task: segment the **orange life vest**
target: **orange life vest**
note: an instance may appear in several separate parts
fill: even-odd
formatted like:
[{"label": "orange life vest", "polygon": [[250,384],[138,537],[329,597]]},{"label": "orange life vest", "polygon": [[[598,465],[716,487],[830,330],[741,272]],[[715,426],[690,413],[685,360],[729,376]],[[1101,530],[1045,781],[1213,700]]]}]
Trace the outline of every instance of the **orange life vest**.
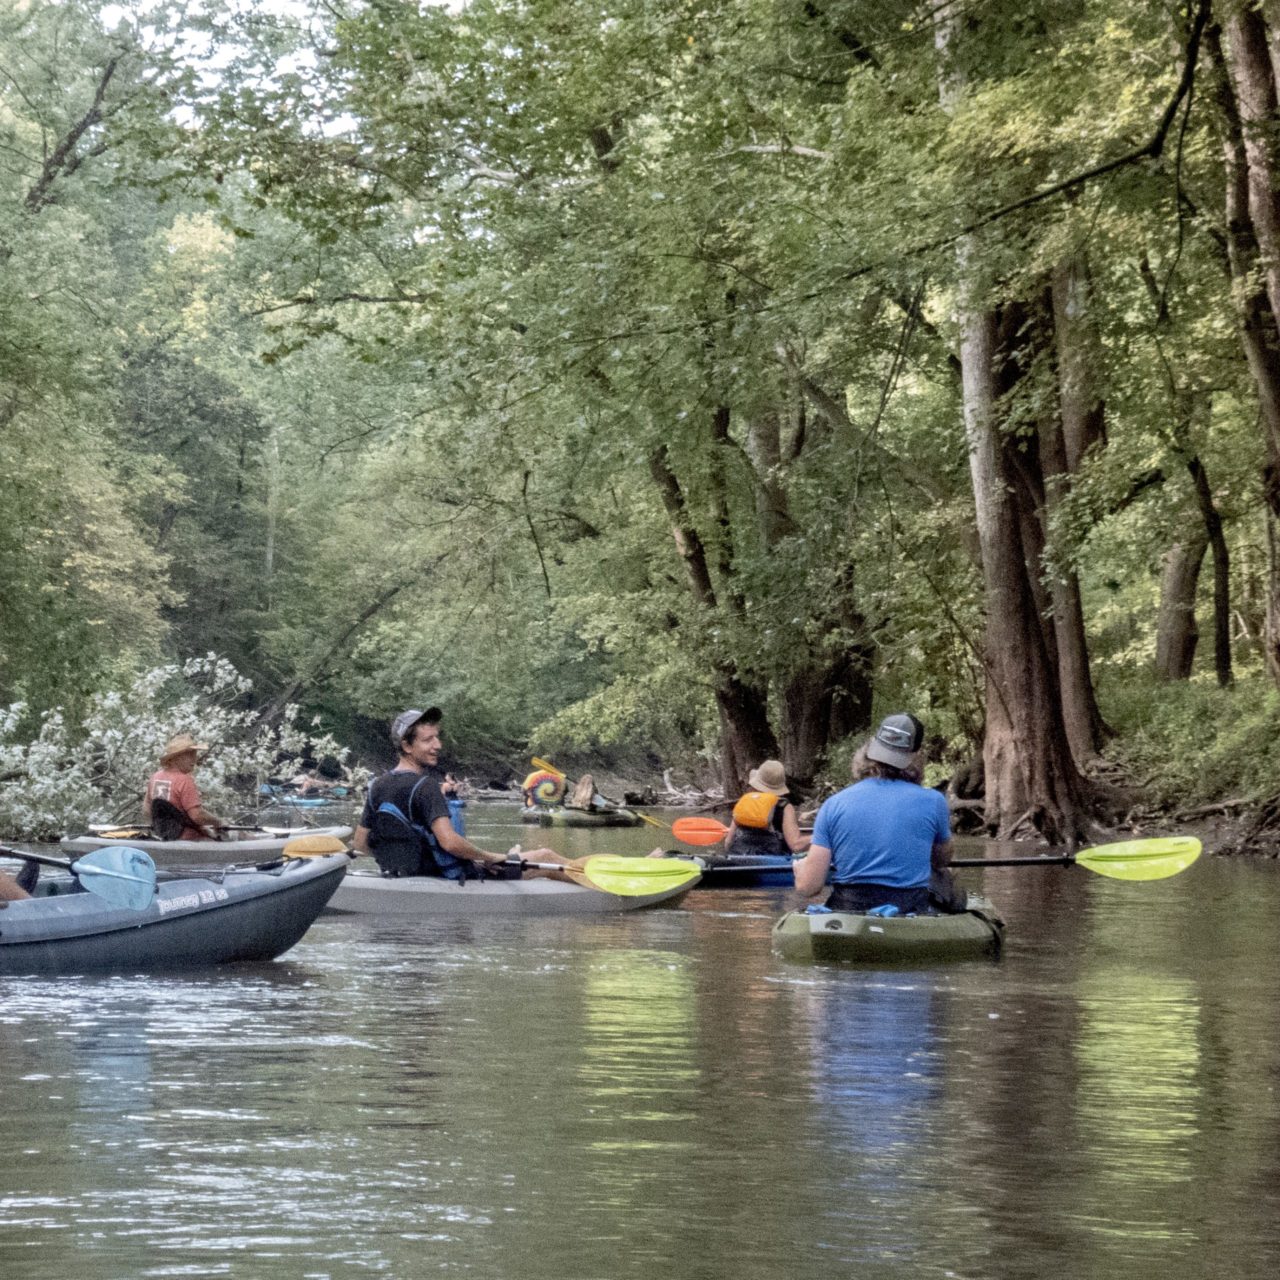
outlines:
[{"label": "orange life vest", "polygon": [[783,798],[771,792],[751,791],[742,795],[733,807],[733,820],[740,827],[767,830],[771,828],[774,811]]}]

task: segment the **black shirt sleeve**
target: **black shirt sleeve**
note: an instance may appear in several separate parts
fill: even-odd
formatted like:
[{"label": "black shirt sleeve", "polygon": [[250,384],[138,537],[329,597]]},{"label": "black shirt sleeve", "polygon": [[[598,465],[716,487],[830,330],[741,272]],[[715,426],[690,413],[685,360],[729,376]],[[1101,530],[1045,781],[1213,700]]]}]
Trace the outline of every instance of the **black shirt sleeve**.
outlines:
[{"label": "black shirt sleeve", "polygon": [[441,790],[441,777],[434,773],[427,773],[414,790],[412,802],[412,820],[430,830],[435,820],[441,817],[449,819],[450,815],[448,804]]}]

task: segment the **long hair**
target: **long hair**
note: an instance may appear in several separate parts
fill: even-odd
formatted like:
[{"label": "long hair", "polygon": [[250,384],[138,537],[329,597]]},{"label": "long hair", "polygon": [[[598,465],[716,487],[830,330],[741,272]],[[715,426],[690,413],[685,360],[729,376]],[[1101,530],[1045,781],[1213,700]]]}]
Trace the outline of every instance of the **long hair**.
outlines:
[{"label": "long hair", "polygon": [[901,768],[870,759],[867,754],[867,747],[866,743],[855,752],[852,760],[851,771],[854,783],[869,778],[878,778],[890,780],[904,780],[918,785],[922,784],[924,774],[923,763],[923,753],[916,753],[909,764]]}]

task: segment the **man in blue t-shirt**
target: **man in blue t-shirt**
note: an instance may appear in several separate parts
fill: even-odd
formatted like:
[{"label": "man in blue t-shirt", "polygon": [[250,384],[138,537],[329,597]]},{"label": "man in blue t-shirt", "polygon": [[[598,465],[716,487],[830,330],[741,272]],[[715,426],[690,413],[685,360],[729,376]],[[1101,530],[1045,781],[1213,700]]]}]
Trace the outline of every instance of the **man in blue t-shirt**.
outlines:
[{"label": "man in blue t-shirt", "polygon": [[944,795],[922,785],[923,767],[920,752],[925,728],[916,717],[904,713],[886,717],[871,740],[855,754],[852,768],[854,783],[823,803],[816,820],[809,855],[795,864],[795,888],[808,895],[818,894],[831,870],[833,891],[826,905],[837,911],[861,912],[889,904],[904,913],[964,909],[964,896],[944,870],[953,855],[948,806]]}]

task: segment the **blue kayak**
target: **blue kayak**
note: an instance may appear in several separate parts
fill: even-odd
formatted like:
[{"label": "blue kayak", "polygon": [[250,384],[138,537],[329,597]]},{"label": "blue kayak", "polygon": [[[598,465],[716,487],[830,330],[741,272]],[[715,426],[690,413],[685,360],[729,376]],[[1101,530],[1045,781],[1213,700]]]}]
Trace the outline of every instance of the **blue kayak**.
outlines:
[{"label": "blue kayak", "polygon": [[739,854],[705,854],[697,856],[682,852],[668,851],[667,856],[701,863],[703,867],[702,878],[697,888],[754,888],[758,887],[791,888],[794,884],[793,870],[794,860],[793,855]]},{"label": "blue kayak", "polygon": [[337,788],[331,793],[321,796],[301,796],[290,790],[273,785],[263,783],[260,788],[260,794],[278,804],[298,808],[318,808],[335,802],[345,796],[346,788],[341,789],[341,796]]}]

